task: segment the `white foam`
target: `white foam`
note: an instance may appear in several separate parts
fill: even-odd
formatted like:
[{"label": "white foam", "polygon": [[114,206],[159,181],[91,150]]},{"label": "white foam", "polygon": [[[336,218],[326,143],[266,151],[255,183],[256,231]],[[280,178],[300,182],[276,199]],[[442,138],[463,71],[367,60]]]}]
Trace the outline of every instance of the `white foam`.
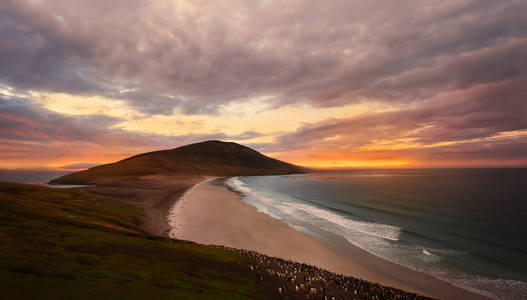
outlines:
[{"label": "white foam", "polygon": [[[425,273],[464,289],[490,298],[503,300],[516,299],[527,299],[527,283],[513,280],[490,278],[472,275],[447,269],[437,269],[434,264],[440,262],[442,258],[448,256],[466,254],[462,251],[449,249],[427,249],[414,245],[407,245],[403,243],[393,243],[389,241],[398,241],[401,233],[401,228],[394,226],[383,224],[353,220],[328,210],[311,205],[297,202],[286,194],[274,194],[270,191],[263,192],[251,189],[236,176],[226,181],[231,187],[245,194],[244,201],[253,206],[259,211],[280,219],[276,214],[282,215],[287,223],[295,229],[316,236],[313,232],[302,226],[287,221],[290,217],[310,223],[321,228],[343,236],[348,242],[379,257],[414,270]],[[270,210],[277,212],[273,215]]]},{"label": "white foam", "polygon": [[289,206],[303,211],[307,213],[335,224],[342,227],[369,235],[393,241],[397,241],[401,231],[398,227],[382,224],[367,222],[356,221],[326,210],[309,205],[300,203],[290,203],[283,203]]},{"label": "white foam", "polygon": [[55,185],[51,184],[46,184],[46,186],[53,188],[75,188],[92,187],[96,185],[75,185],[59,184]]},{"label": "white foam", "polygon": [[465,274],[465,277],[457,278],[453,278],[437,276],[438,278],[448,282],[458,287],[493,299],[504,300],[523,299],[527,299],[527,283],[519,281],[507,279],[496,279],[484,277],[475,277]]},{"label": "white foam", "polygon": [[243,182],[237,177],[235,177],[228,180],[227,184],[237,191],[241,192],[246,196],[242,200],[247,203],[251,205],[257,209],[257,211],[268,215],[276,219],[281,220],[281,217],[273,213],[269,210],[273,205],[272,200],[260,194],[245,186]]},{"label": "white foam", "polygon": [[240,177],[233,177],[228,180],[227,183],[230,186],[241,192],[243,192],[252,193],[252,190],[246,187],[245,186],[243,182],[238,178]]}]

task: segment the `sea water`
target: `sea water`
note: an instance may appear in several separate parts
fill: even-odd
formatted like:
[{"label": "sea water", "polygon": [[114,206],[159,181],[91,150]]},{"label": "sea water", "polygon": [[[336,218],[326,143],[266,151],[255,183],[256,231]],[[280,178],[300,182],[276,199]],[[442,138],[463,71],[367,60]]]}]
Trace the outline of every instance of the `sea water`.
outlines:
[{"label": "sea water", "polygon": [[364,170],[280,176],[249,176],[230,178],[226,183],[243,194],[242,200],[264,213],[288,223],[294,228],[324,240],[325,235],[338,235],[350,243],[388,261],[431,275],[465,289],[496,299],[527,299],[527,169],[440,169],[436,170]]}]

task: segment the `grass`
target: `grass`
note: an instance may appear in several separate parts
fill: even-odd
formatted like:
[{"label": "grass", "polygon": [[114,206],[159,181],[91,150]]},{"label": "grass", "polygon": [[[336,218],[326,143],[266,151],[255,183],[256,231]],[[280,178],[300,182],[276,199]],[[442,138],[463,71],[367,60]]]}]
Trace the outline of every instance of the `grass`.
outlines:
[{"label": "grass", "polygon": [[168,298],[185,299],[252,299],[265,298],[265,293],[248,271],[246,258],[226,250],[206,247],[192,243],[150,236],[140,229],[140,212],[133,207],[76,189],[53,189],[45,187],[0,182],[0,288],[3,299],[64,299],[112,299],[116,298],[139,299],[149,298],[160,299]]},{"label": "grass", "polygon": [[277,175],[282,174],[305,173],[307,169],[293,165],[268,157],[249,148],[233,143],[228,143],[217,141],[208,141],[184,146],[171,150],[155,151],[134,156],[115,163],[103,165],[66,175],[51,181],[52,184],[108,184],[124,182],[145,175],[159,174],[168,175],[180,174],[195,175],[228,176],[251,175]]}]

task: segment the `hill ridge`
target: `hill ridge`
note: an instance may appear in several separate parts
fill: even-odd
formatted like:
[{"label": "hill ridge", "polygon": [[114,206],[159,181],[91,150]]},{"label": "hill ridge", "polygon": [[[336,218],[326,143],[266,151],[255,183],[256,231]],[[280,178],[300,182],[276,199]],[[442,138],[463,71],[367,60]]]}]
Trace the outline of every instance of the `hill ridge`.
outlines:
[{"label": "hill ridge", "polygon": [[232,142],[226,142],[215,140],[190,144],[167,150],[159,150],[135,155],[116,162],[94,167],[86,170],[66,175],[50,181],[50,184],[100,184],[117,182],[144,175],[168,175],[175,174],[221,176],[264,175],[277,175],[307,173],[309,169],[278,160],[267,156],[251,148]]}]

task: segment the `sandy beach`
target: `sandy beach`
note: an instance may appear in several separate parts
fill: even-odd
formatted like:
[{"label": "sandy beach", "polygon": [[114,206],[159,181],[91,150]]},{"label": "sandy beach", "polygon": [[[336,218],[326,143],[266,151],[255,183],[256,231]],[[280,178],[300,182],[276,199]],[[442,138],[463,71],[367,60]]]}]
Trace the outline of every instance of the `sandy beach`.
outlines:
[{"label": "sandy beach", "polygon": [[331,271],[429,296],[444,299],[489,299],[459,288],[435,278],[383,260],[357,247],[348,244],[344,249],[334,249],[314,237],[296,230],[287,224],[257,211],[254,207],[247,204],[239,199],[239,195],[229,190],[213,178],[208,178],[189,189],[176,203],[170,210],[168,215],[170,228],[169,237],[193,241],[204,244],[212,244],[256,251],[264,254],[306,263],[327,269]]}]

